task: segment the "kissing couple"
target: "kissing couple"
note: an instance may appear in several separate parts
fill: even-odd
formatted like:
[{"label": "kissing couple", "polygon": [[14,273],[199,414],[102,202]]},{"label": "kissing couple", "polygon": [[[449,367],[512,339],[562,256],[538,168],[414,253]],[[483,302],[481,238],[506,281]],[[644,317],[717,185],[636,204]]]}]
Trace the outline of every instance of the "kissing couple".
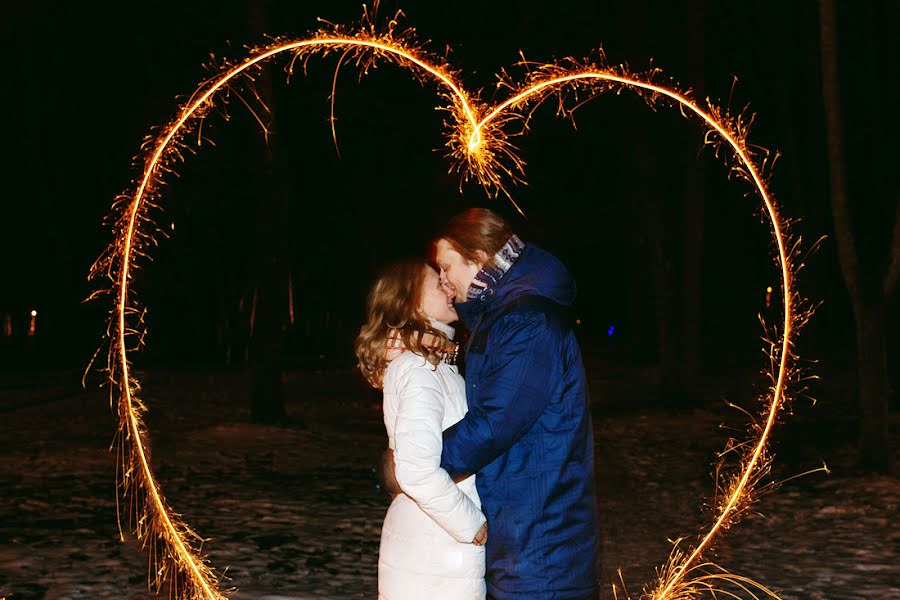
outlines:
[{"label": "kissing couple", "polygon": [[[383,414],[388,440],[385,480],[394,497],[383,522],[378,565],[379,600],[587,600],[596,597],[598,538],[593,435],[587,382],[579,346],[566,312],[577,292],[573,278],[557,258],[535,245],[520,240],[506,220],[488,209],[471,209],[453,217],[433,239],[431,260],[415,259],[390,264],[375,281],[368,296],[367,319],[354,343],[360,370],[370,384],[383,391]],[[464,349],[454,342],[456,322],[470,332]],[[455,363],[458,351],[465,357],[465,379]]]}]

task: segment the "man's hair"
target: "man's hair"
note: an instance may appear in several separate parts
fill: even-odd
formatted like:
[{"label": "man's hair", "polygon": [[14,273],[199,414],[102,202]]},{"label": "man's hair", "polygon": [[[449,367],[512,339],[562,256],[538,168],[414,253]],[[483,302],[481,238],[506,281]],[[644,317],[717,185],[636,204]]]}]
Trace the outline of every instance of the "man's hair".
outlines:
[{"label": "man's hair", "polygon": [[435,241],[443,239],[468,262],[481,262],[482,257],[478,252],[483,252],[486,257],[485,264],[489,265],[493,264],[493,257],[514,234],[511,225],[501,216],[490,210],[482,208],[471,208],[451,218],[436,236]]}]

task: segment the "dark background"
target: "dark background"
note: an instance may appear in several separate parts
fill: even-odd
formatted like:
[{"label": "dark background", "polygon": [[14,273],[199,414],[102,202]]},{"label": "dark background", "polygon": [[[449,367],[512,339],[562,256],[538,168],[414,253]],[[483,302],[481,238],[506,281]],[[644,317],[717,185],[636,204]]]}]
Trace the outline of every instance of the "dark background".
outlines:
[{"label": "dark background", "polygon": [[[340,155],[331,140],[329,93],[338,56],[314,57],[286,85],[282,60],[271,64],[274,122],[268,156],[259,126],[240,100],[252,97],[246,86],[231,92],[202,125],[208,142],[167,177],[156,222],[164,233],[130,287],[147,311],[145,348],[132,354],[147,406],[145,443],[156,475],[172,506],[205,538],[210,560],[247,594],[325,591],[345,597],[374,589],[379,525],[387,500],[371,467],[385,444],[379,394],[353,372],[352,340],[362,321],[364,296],[377,268],[400,256],[419,255],[444,219],[468,206],[488,206],[508,216],[524,237],[559,255],[577,277],[580,291],[575,310],[593,401],[603,584],[650,581],[674,538],[700,531],[715,503],[712,478],[730,474],[710,465],[738,459],[726,438],[747,439],[743,418],[758,415],[769,365],[759,318],[779,323],[779,275],[761,202],[702,142],[704,130],[672,108],[651,109],[631,92],[602,95],[575,113],[577,128],[556,116],[552,100],[535,111],[529,134],[514,140],[527,164],[527,185],[511,189],[529,219],[448,170],[442,112],[436,110],[436,88],[387,63],[362,76],[349,64],[338,77],[335,112]],[[734,527],[716,550],[716,563],[799,598],[896,598],[897,478],[859,471],[890,472],[900,434],[897,407],[897,293],[885,300],[876,293],[886,270],[900,193],[896,156],[900,2],[839,2],[837,20],[838,73],[845,157],[829,163],[820,59],[820,1],[571,2],[542,0],[418,1],[401,4],[429,50],[448,56],[468,87],[490,103],[499,69],[518,79],[520,54],[539,63],[604,50],[609,62],[641,71],[652,66],[731,113],[756,114],[749,143],[780,153],[770,187],[800,241],[798,291],[817,312],[798,338],[800,365],[819,379],[786,410],[768,449],[777,459],[755,488],[761,493],[785,485],[746,514],[750,527]],[[108,452],[116,423],[97,371],[82,391],[79,378],[103,338],[111,301],[82,302],[94,290],[86,275],[113,235],[103,223],[117,194],[130,193],[140,173],[133,165],[146,136],[168,121],[222,60],[239,61],[268,34],[302,38],[318,28],[317,16],[339,24],[359,20],[361,3],[238,0],[127,3],[3,0],[0,4],[0,119],[0,426],[0,598],[120,597],[147,589],[147,558],[123,513],[124,540],[115,524],[118,505],[115,452]],[[250,366],[247,324],[255,290],[262,288],[261,250],[285,233],[295,319],[289,320],[287,283],[275,293],[277,341]],[[839,265],[829,176],[844,165],[863,290],[850,298]],[[858,352],[856,324],[867,310],[876,326]],[[687,374],[690,332],[696,332],[701,368]],[[690,231],[703,224],[697,265],[689,259]],[[286,201],[286,215],[273,215],[273,189]],[[694,395],[686,408],[675,396],[680,382]],[[381,17],[393,16],[397,2],[382,2]],[[271,417],[261,419],[256,409],[271,399]],[[775,288],[770,309],[764,300],[767,285]]]},{"label": "dark background", "polygon": [[[331,138],[328,97],[337,56],[315,57],[286,85],[279,62],[273,66],[277,148],[290,172],[289,238],[295,321],[286,327],[288,368],[352,366],[351,340],[361,322],[365,291],[378,267],[397,257],[423,253],[436,225],[467,206],[489,206],[511,218],[524,237],[559,255],[578,278],[582,341],[588,354],[628,364],[653,364],[658,360],[654,297],[681,291],[653,288],[653,234],[645,215],[657,210],[667,235],[664,248],[677,258],[684,224],[685,180],[692,171],[701,173],[704,202],[700,281],[701,347],[705,370],[725,372],[762,368],[759,316],[778,322],[778,280],[769,233],[757,200],[701,142],[701,128],[672,109],[653,111],[629,92],[599,97],[576,112],[577,129],[555,115],[552,101],[535,112],[529,135],[514,140],[527,164],[528,185],[512,191],[529,220],[522,220],[504,198],[492,200],[475,184],[462,185],[444,157],[445,132],[432,84],[421,86],[405,71],[386,63],[360,79],[352,64],[341,69],[336,100],[338,155]],[[209,74],[210,55],[238,61],[263,38],[251,31],[248,2],[124,4],[111,9],[79,3],[4,2],[1,26],[4,60],[0,315],[10,315],[13,337],[3,337],[2,370],[82,369],[101,340],[108,303],[80,303],[93,289],[86,279],[91,264],[112,238],[102,222],[116,194],[130,190],[137,173],[132,163],[146,134],[171,119],[177,107]],[[519,51],[534,62],[587,55],[602,46],[611,64],[628,63],[638,72],[651,65],[723,108],[757,114],[749,142],[782,153],[770,186],[808,251],[821,236],[829,237],[805,259],[797,286],[804,297],[820,307],[801,337],[800,353],[830,375],[853,369],[853,319],[836,258],[827,188],[816,5],[812,2],[688,3],[528,2],[404,3],[405,20],[436,54],[447,48],[466,85],[490,100],[497,70],[518,74]],[[163,239],[132,287],[149,309],[146,351],[137,359],[151,366],[243,366],[241,332],[254,288],[258,209],[262,164],[259,127],[233,93],[226,108],[207,119],[203,130],[214,142],[176,167],[179,177],[168,176],[158,224],[171,238]],[[883,45],[896,29],[896,11],[883,2],[839,7],[839,33],[850,181],[858,192],[852,204],[863,252],[883,256],[897,199],[891,133],[895,132],[897,48]],[[357,3],[263,2],[269,34],[302,37],[317,27],[316,16],[341,24],[359,19]],[[896,300],[889,307],[889,345],[897,338]],[[38,310],[35,337],[25,336],[30,310]],[[772,309],[764,307],[767,285],[776,287]],[[398,3],[382,2],[381,17],[393,15]],[[881,269],[874,259],[862,268]]]}]

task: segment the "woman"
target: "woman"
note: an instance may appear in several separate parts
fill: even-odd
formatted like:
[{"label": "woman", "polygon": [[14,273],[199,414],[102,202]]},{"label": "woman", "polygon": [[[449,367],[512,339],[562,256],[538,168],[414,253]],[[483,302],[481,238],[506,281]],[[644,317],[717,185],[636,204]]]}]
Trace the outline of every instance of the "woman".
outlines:
[{"label": "woman", "polygon": [[408,261],[391,265],[375,283],[368,297],[368,318],[354,344],[362,373],[371,385],[383,390],[384,420],[395,462],[395,475],[402,492],[394,498],[383,523],[379,561],[379,598],[384,600],[425,599],[469,600],[485,598],[484,551],[487,529],[473,475],[456,484],[440,466],[443,430],[458,422],[466,414],[465,383],[453,364],[457,346],[451,342],[454,332],[448,324],[458,320],[452,301],[443,290],[437,272],[424,261]]}]

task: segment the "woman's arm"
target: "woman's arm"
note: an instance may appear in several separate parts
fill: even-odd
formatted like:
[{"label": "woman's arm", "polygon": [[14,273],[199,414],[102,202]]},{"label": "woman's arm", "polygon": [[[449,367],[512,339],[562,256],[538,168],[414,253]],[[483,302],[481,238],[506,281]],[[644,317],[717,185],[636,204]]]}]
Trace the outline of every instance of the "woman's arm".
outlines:
[{"label": "woman's arm", "polygon": [[444,410],[443,392],[430,364],[423,368],[415,366],[401,373],[398,379],[399,404],[394,433],[394,458],[396,479],[404,492],[417,503],[419,507],[455,539],[463,543],[472,543],[486,521],[483,514],[469,497],[455,484],[446,471],[440,468],[442,444],[442,422]]}]

